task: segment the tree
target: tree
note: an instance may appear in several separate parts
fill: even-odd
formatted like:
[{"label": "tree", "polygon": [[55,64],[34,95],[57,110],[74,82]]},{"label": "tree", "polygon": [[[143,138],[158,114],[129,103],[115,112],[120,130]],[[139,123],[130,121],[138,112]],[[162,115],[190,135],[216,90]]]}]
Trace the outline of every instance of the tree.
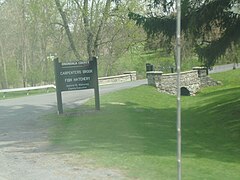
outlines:
[{"label": "tree", "polygon": [[[14,25],[18,22],[13,18],[12,13],[12,9],[9,8],[8,4],[5,0],[0,6],[1,11],[0,12],[0,24],[1,28],[0,35],[0,83],[2,88],[9,88],[10,85],[12,85],[11,80],[11,76],[13,75],[13,71],[9,71],[9,64],[12,63],[11,60],[13,56],[14,53],[13,46],[15,47],[16,42],[12,44],[12,40],[17,36],[13,33],[14,31]],[[11,72],[12,74],[9,73]]]},{"label": "tree", "polygon": [[[239,8],[240,0],[181,0],[182,6],[182,30],[188,37],[193,39],[195,50],[198,55],[204,64],[208,67],[213,66],[218,58],[222,56],[231,45],[233,43],[238,45],[240,38],[240,19]],[[174,0],[155,0],[153,1],[149,1],[148,8],[149,6],[149,11],[144,14],[135,13],[133,12],[129,13],[129,17],[134,20],[135,20],[137,25],[143,26],[146,32],[150,35],[162,33],[169,38],[173,37],[175,35],[176,13],[175,7]],[[153,11],[157,8],[161,9],[161,12]]]},{"label": "tree", "polygon": [[132,22],[128,18],[128,8],[132,9],[134,5],[137,5],[138,1],[125,1],[111,0],[91,0],[93,1],[85,0],[70,0],[64,3],[63,1],[55,0],[57,6],[62,18],[63,25],[71,46],[72,51],[74,49],[73,47],[74,45],[76,50],[81,56],[81,58],[90,58],[93,56],[100,56],[99,66],[106,70],[101,71],[105,76],[111,74],[111,69],[113,65],[116,61],[120,54],[124,53],[132,42],[137,39],[132,31],[136,31],[141,28],[134,27]]},{"label": "tree", "polygon": [[[59,32],[56,27],[54,23],[58,17],[57,15],[57,10],[53,1],[49,0],[31,0],[27,7],[28,11],[28,18],[27,25],[29,28],[29,33],[28,31],[29,37],[29,59],[31,60],[29,68],[28,78],[31,84],[34,85],[42,81],[49,84],[53,82],[54,78],[53,73],[52,74],[53,69],[51,61],[48,57],[52,54],[50,53],[61,51],[59,46],[62,42],[57,37],[60,36]],[[58,39],[55,45],[53,39]],[[55,49],[54,46],[57,46]],[[60,50],[57,51],[57,48]]]},{"label": "tree", "polygon": [[[0,23],[1,27],[0,38],[0,74],[1,78],[0,79],[2,88],[16,87],[21,86],[34,85],[46,82],[52,83],[54,78],[52,71],[53,71],[52,65],[47,60],[47,56],[52,52],[57,52],[56,49],[61,52],[60,47],[61,41],[58,40],[61,35],[59,30],[58,30],[53,22],[56,22],[56,11],[51,0],[5,0],[3,4],[0,7]],[[56,44],[54,44],[56,38],[58,38]]]},{"label": "tree", "polygon": [[[84,26],[83,30],[86,34],[87,47],[88,57],[90,58],[94,55],[98,56],[98,48],[104,26],[106,22],[110,16],[112,1],[113,0],[99,1],[93,0],[90,2],[89,0],[85,0],[81,1],[74,0],[73,2],[70,2],[70,9],[74,9],[73,7],[77,6],[77,11],[81,12],[81,14],[77,13],[76,13],[74,18],[80,18],[76,16],[80,16],[82,18]],[[60,0],[55,0],[56,5],[62,18],[63,23],[71,48],[75,54],[76,58],[80,60],[80,55],[76,47],[76,44],[73,39],[73,35],[71,35],[75,32],[71,32],[69,25],[71,21],[72,20],[68,20],[68,18],[66,14],[63,9],[66,4],[60,3]],[[101,5],[104,4],[103,6]],[[103,13],[98,13],[101,12]]]},{"label": "tree", "polygon": [[77,50],[74,42],[73,39],[69,26],[65,12],[64,13],[63,8],[61,4],[60,5],[60,0],[55,0],[56,5],[59,12],[62,18],[63,22],[63,27],[64,27],[69,41],[71,48],[74,53],[74,54],[78,60],[82,59],[80,57],[80,55]]},{"label": "tree", "polygon": [[137,0],[128,1],[122,0],[120,5],[120,0],[54,0],[6,0],[0,1],[0,24],[1,28],[0,35],[0,88],[8,88],[24,86],[32,86],[47,83],[53,83],[54,79],[53,67],[50,56],[57,55],[63,61],[69,61],[83,59],[87,59],[94,55],[99,57],[99,69],[100,75],[115,75],[121,72],[113,68],[117,63],[120,56],[127,51],[131,45],[140,41],[145,38],[143,30],[134,25],[134,22],[128,19],[128,8],[132,9],[136,9],[140,6]]}]

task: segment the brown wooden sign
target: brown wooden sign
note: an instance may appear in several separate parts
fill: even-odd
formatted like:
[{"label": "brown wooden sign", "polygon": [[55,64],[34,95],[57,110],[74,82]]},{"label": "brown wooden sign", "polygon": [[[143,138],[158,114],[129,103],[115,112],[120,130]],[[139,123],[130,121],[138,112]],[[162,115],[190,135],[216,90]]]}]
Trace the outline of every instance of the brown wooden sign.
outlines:
[{"label": "brown wooden sign", "polygon": [[58,113],[61,114],[63,113],[62,101],[62,97],[61,92],[64,91],[82,90],[85,89],[94,89],[95,95],[95,105],[97,110],[100,110],[99,95],[98,77],[97,68],[97,60],[94,56],[90,61],[85,61],[71,62],[63,63],[59,62],[57,57],[54,61],[55,71],[56,90],[58,105]]}]

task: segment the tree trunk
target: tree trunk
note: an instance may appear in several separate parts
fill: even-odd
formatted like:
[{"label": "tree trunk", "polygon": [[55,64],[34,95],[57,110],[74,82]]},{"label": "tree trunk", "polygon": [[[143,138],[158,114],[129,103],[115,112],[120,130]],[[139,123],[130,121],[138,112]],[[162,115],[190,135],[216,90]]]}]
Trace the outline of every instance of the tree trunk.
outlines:
[{"label": "tree trunk", "polygon": [[89,22],[89,8],[88,10],[89,5],[88,2],[89,2],[88,0],[84,0],[83,13],[83,18],[85,29],[85,30],[87,37],[87,50],[89,58],[89,59],[92,58],[93,54],[93,34],[91,30],[91,28]]},{"label": "tree trunk", "polygon": [[2,73],[3,81],[2,79],[1,85],[2,83],[2,88],[4,89],[8,88],[8,81],[7,72],[6,63],[4,57],[4,52],[2,42],[0,42],[0,43],[1,58],[0,59],[1,59]]},{"label": "tree trunk", "polygon": [[94,50],[97,57],[99,53],[99,46],[100,42],[99,41],[101,40],[101,36],[103,28],[104,25],[109,16],[110,9],[111,5],[111,0],[107,0],[105,6],[103,14],[103,16],[99,25],[98,28],[96,35],[96,37],[94,43]]},{"label": "tree trunk", "polygon": [[27,45],[26,40],[26,25],[25,20],[26,22],[25,11],[25,0],[22,0],[22,9],[21,30],[22,30],[21,35],[21,42],[22,50],[21,48],[22,58],[22,71],[23,83],[23,87],[26,87],[27,85],[27,48],[26,43]]},{"label": "tree trunk", "polygon": [[74,42],[73,39],[70,29],[68,25],[67,19],[65,14],[63,10],[59,0],[55,0],[55,3],[60,14],[62,18],[64,27],[69,41],[71,48],[72,49],[75,56],[78,60],[82,59],[80,57],[80,55],[77,50]]}]

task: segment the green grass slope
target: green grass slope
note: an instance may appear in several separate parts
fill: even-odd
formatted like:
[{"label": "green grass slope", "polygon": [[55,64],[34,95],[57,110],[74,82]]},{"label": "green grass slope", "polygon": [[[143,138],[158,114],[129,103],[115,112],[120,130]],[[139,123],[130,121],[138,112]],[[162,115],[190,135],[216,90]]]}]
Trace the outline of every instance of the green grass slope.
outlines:
[{"label": "green grass slope", "polygon": [[[48,120],[53,121],[55,125],[52,129],[50,135],[53,144],[62,148],[66,151],[74,152],[81,157],[93,159],[97,166],[101,166],[115,168],[122,170],[131,179],[167,180],[176,179],[177,174],[176,157],[176,98],[177,97],[157,92],[155,88],[147,86],[143,86],[122,91],[103,96],[101,99],[102,108],[100,112],[92,111],[93,103],[91,102],[77,111],[72,109],[64,116],[51,116]],[[182,97],[182,149],[183,157],[182,161],[183,179],[188,180],[236,180],[240,179],[240,85],[239,80],[240,74],[239,70],[226,72],[212,75],[212,77],[222,81],[224,85],[206,88],[193,97]]]}]

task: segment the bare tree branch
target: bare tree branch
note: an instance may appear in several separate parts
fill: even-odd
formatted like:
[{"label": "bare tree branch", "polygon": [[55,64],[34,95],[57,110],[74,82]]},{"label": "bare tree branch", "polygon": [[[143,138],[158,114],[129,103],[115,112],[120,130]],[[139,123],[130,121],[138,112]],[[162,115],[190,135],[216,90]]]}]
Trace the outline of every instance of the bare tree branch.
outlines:
[{"label": "bare tree branch", "polygon": [[62,18],[65,30],[70,44],[71,48],[72,49],[75,56],[79,61],[81,59],[80,55],[77,50],[74,42],[72,36],[70,29],[68,25],[67,19],[65,14],[63,10],[59,0],[55,0],[56,5],[59,12]]},{"label": "bare tree branch", "polygon": [[108,17],[108,14],[110,10],[111,4],[111,0],[107,0],[105,6],[102,19],[101,20],[98,30],[96,34],[96,36],[94,44],[94,48],[97,54],[98,54],[98,46],[100,39],[101,34],[102,32],[103,26],[106,21]]}]

